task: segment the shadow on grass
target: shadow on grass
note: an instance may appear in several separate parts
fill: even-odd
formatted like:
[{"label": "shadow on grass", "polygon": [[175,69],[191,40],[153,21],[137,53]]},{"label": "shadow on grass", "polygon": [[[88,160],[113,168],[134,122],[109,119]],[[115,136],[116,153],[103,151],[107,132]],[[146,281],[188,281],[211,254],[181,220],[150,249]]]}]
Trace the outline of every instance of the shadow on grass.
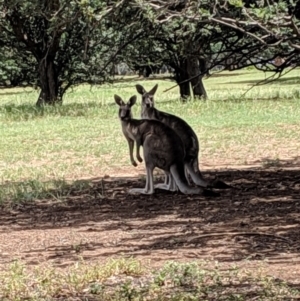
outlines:
[{"label": "shadow on grass", "polygon": [[132,76],[116,77],[113,81],[112,79],[112,83],[116,84],[117,83],[128,83],[140,81],[150,81],[163,80],[167,80],[174,81],[175,84],[175,82],[174,77],[171,75],[161,75],[157,74],[159,75],[153,75],[147,78],[143,77],[139,77],[138,75],[134,76]]},{"label": "shadow on grass", "polygon": [[[294,76],[296,77],[284,77],[277,79],[274,81],[267,82],[265,85],[271,84],[269,85],[282,85],[280,84],[288,85],[292,85],[299,84],[300,80],[300,77]],[[249,80],[232,82],[224,83],[227,84],[247,84],[251,85],[255,84],[262,83],[262,80],[260,79],[258,80]]]},{"label": "shadow on grass", "polygon": [[[271,259],[274,264],[289,263],[292,255],[294,265],[300,263],[299,225],[300,207],[300,181],[299,164],[295,166],[294,161],[300,160],[298,156],[290,161],[281,161],[265,169],[259,168],[218,171],[218,177],[235,188],[227,190],[220,190],[221,196],[216,198],[208,198],[201,196],[190,196],[158,190],[154,196],[137,196],[126,194],[129,187],[143,187],[145,183],[144,179],[130,178],[117,178],[95,179],[68,184],[63,182],[52,183],[48,188],[33,182],[31,188],[17,194],[19,201],[12,203],[4,202],[1,207],[0,222],[0,233],[16,233],[25,231],[64,229],[76,232],[77,241],[65,243],[53,243],[45,249],[31,249],[23,252],[34,261],[34,257],[44,252],[49,260],[57,258],[64,262],[74,259],[80,253],[86,259],[113,256],[127,255],[147,257],[150,253],[160,257],[177,260],[180,256],[186,259],[205,258],[213,258],[222,262],[234,262],[246,260]],[[217,175],[213,172],[205,172],[204,177],[212,179]],[[1,191],[5,191],[10,183],[0,186]],[[23,201],[31,198],[31,201]]]},{"label": "shadow on grass", "polygon": [[[102,108],[104,109],[108,107],[116,107],[115,102],[111,99],[107,99],[107,101],[99,102],[92,101],[94,102],[89,101],[85,103],[63,103],[62,105],[50,106],[38,107],[33,104],[21,104],[23,105],[7,104],[0,107],[0,113],[7,119],[16,121],[21,120],[30,120],[43,117],[44,116],[60,116],[75,117],[90,116],[91,112],[95,113],[97,109]],[[159,100],[159,103],[167,103],[182,102],[178,95],[178,99],[168,100],[170,99],[163,100]],[[199,99],[194,101],[200,101]]]},{"label": "shadow on grass", "polygon": [[[174,82],[174,86],[176,84],[175,77],[175,76],[168,74],[167,75],[161,74],[154,74],[149,77],[139,77],[138,75],[124,76],[119,76],[115,78],[111,81],[112,84],[123,83],[135,83],[138,81],[154,81],[161,80],[170,81]],[[240,76],[245,74],[244,73],[234,72],[229,72],[224,71],[226,72],[214,73],[209,76],[210,77],[205,77],[206,79],[216,77],[217,77]]]},{"label": "shadow on grass", "polygon": [[75,117],[86,116],[91,111],[96,108],[102,107],[107,105],[106,103],[98,102],[90,102],[85,103],[65,103],[62,105],[50,106],[38,107],[33,104],[26,104],[18,105],[10,104],[4,105],[0,107],[0,111],[7,119],[14,120],[24,120],[39,118],[45,116],[45,115],[50,116],[68,116]]},{"label": "shadow on grass", "polygon": [[[26,94],[35,93],[35,91],[34,90],[30,91],[22,90],[14,91],[10,91],[10,89],[6,87],[5,88],[1,88],[0,86],[0,95],[2,96],[15,95],[22,94]],[[16,87],[16,88],[21,89],[20,87]]]},{"label": "shadow on grass", "polygon": [[246,73],[238,72],[231,71],[233,72],[227,71],[222,71],[220,72],[213,73],[207,78],[210,79],[208,78],[221,77],[236,76],[246,75],[244,74]]}]

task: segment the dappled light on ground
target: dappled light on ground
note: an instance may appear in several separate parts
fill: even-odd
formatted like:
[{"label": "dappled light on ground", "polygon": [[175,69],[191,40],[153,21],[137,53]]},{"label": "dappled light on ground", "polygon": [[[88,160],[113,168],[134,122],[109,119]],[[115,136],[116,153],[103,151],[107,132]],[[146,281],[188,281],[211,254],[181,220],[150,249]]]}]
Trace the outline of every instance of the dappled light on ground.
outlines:
[{"label": "dappled light on ground", "polygon": [[[187,196],[158,190],[155,196],[129,196],[126,191],[131,187],[143,187],[145,180],[134,178],[108,178],[91,180],[89,186],[82,189],[70,186],[67,194],[59,199],[51,198],[12,204],[3,204],[1,209],[0,226],[1,255],[0,263],[2,268],[16,258],[24,260],[29,264],[50,261],[59,266],[64,267],[82,258],[86,260],[99,260],[117,256],[134,256],[142,260],[151,260],[153,266],[159,266],[166,260],[184,261],[202,259],[216,260],[224,263],[251,264],[256,261],[265,260],[270,263],[269,268],[275,275],[284,274],[287,279],[300,278],[299,251],[300,174],[298,169],[279,168],[230,170],[218,172],[218,177],[235,188],[221,191],[221,197],[207,198],[200,196]],[[212,172],[206,172],[205,176],[212,179],[217,175]],[[293,266],[293,274],[287,272]]]}]

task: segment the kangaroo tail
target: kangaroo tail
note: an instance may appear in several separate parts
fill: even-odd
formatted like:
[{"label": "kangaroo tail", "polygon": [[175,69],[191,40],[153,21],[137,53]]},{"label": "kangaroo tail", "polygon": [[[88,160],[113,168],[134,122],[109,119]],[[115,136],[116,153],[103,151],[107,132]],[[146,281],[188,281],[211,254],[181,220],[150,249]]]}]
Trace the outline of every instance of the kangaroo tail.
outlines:
[{"label": "kangaroo tail", "polygon": [[205,181],[199,169],[198,161],[198,157],[190,162],[186,162],[185,165],[194,183],[199,186],[204,187],[208,187],[208,185],[209,185],[207,181]]},{"label": "kangaroo tail", "polygon": [[177,165],[179,164],[175,164],[170,167],[171,176],[172,175],[174,179],[176,184],[181,192],[185,194],[200,194],[204,191],[199,187],[190,187],[185,177],[184,169],[184,165],[183,164]]},{"label": "kangaroo tail", "polygon": [[202,176],[199,169],[199,164],[198,157],[197,157],[193,160],[192,161],[192,166],[195,172],[198,173],[198,171],[201,176]]},{"label": "kangaroo tail", "polygon": [[196,158],[192,160],[192,166],[194,170],[198,175],[199,173],[199,175],[203,180],[203,176],[199,168],[199,161],[197,156]]}]

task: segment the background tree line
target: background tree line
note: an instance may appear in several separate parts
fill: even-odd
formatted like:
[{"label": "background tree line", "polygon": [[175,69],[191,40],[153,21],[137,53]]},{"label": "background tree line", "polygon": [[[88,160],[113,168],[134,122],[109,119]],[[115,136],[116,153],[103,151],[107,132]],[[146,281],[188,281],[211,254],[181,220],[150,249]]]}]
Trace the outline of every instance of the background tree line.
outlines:
[{"label": "background tree line", "polygon": [[300,1],[284,0],[259,0],[202,0],[197,1],[179,0],[166,1],[160,0],[68,0],[28,0],[24,1],[14,0],[0,0],[0,44],[2,50],[0,54],[0,86],[30,86],[38,88],[40,92],[36,105],[62,103],[64,93],[71,87],[83,83],[100,84],[112,79],[114,67],[121,63],[126,63],[132,70],[145,70],[148,76],[152,70],[168,65],[173,73],[173,78],[179,85],[181,98],[189,97],[192,89],[194,96],[208,97],[201,79],[217,66],[226,69],[234,70],[250,66],[265,71],[273,72],[280,76],[286,70],[297,67],[299,63],[300,39],[299,21],[300,15]]}]

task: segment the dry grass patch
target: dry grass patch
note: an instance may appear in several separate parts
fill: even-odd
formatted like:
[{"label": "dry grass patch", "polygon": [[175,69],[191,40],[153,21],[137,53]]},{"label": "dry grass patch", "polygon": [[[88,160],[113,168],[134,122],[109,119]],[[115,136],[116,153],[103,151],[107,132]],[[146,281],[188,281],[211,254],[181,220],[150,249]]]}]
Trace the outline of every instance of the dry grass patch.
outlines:
[{"label": "dry grass patch", "polygon": [[160,269],[152,271],[141,265],[139,261],[131,258],[127,259],[120,259],[110,259],[106,264],[79,262],[64,270],[56,269],[50,266],[39,266],[29,271],[22,263],[17,261],[12,264],[7,271],[1,272],[0,285],[1,283],[0,294],[1,300],[28,300],[32,301],[39,300],[125,300],[177,300],[263,300],[268,301],[295,300],[300,293],[285,283],[268,276],[262,276],[259,271],[255,273],[250,273],[244,270],[233,267],[222,271],[217,262],[196,262],[184,263],[168,262]]}]

